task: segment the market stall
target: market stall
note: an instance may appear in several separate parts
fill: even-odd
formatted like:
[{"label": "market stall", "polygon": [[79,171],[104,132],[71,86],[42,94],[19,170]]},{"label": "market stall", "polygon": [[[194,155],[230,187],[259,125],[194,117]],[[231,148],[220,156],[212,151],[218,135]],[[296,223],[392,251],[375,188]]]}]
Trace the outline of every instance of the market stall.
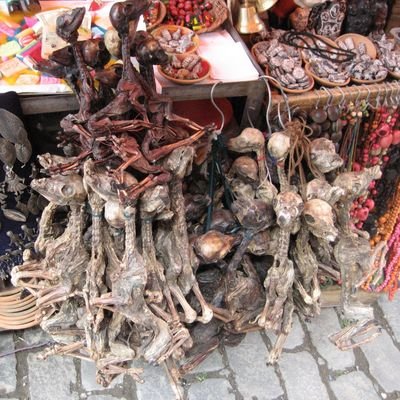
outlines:
[{"label": "market stall", "polygon": [[[28,164],[32,151],[24,125],[14,114],[1,110],[5,174],[3,214],[23,225],[24,236],[7,231],[16,258],[1,256],[6,276],[16,288],[0,297],[0,327],[11,329],[38,324],[56,341],[43,355],[62,354],[96,362],[98,381],[105,385],[122,372],[141,382],[140,372],[131,361],[138,359],[166,366],[179,398],[179,379],[215,349],[221,337],[259,330],[273,331],[278,337],[268,357],[268,363],[277,363],[291,327],[294,311],[308,319],[320,313],[322,306],[339,304],[348,319],[364,318],[354,329],[331,336],[338,348],[351,348],[376,337],[368,304],[384,291],[394,297],[400,273],[399,243],[400,237],[399,179],[400,139],[398,64],[400,54],[395,39],[382,33],[389,13],[382,1],[377,4],[369,38],[356,33],[341,33],[341,29],[364,29],[353,15],[355,2],[334,1],[316,5],[311,9],[292,7],[293,17],[307,10],[309,30],[266,29],[261,20],[254,25],[258,32],[249,48],[227,20],[235,5],[216,2],[176,2],[148,4],[145,0],[108,4],[107,13],[94,14],[91,25],[86,19],[93,5],[58,12],[46,37],[59,49],[40,56],[32,71],[24,69],[4,75],[5,80],[47,87],[51,74],[59,86],[68,82],[75,94],[25,94],[20,100],[26,115],[66,111],[74,112],[62,118],[57,143],[62,153],[40,154],[26,181],[14,172],[15,166]],[[218,118],[203,123],[175,113],[173,102],[208,99]],[[225,113],[215,101],[217,97],[247,97],[242,115]],[[9,58],[2,63],[26,62],[25,50],[11,54],[37,23],[31,19],[32,27],[14,43],[4,42]],[[242,119],[233,132],[225,130],[228,118]],[[97,39],[80,38],[81,31],[97,33],[107,27]],[[137,29],[144,15],[151,22],[147,32]],[[4,203],[15,193],[17,197],[16,211]],[[234,22],[238,30],[251,30],[241,19]],[[239,7],[247,12],[256,6],[246,3]],[[29,198],[25,214],[21,209],[26,194]],[[278,2],[275,16],[285,16]],[[326,26],[324,14],[336,18]]]}]

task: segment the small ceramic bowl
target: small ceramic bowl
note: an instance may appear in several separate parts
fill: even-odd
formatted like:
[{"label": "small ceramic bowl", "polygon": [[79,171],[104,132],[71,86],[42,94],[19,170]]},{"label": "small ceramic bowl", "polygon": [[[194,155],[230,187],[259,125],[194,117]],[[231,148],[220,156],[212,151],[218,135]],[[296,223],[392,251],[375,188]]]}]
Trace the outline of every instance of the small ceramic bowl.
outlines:
[{"label": "small ceramic bowl", "polygon": [[[270,83],[276,88],[280,90],[282,87],[282,89],[285,93],[294,94],[300,94],[304,93],[313,89],[315,82],[313,77],[306,71],[305,71],[310,83],[309,86],[303,89],[291,89],[287,88],[282,84],[281,83],[281,87],[274,81],[276,80],[269,80]],[[266,75],[267,75],[271,76],[267,67],[265,71]],[[274,79],[278,80],[277,78]]]},{"label": "small ceramic bowl", "polygon": [[346,37],[347,38],[351,38],[353,41],[356,47],[357,47],[359,43],[364,43],[366,46],[367,52],[369,56],[373,59],[376,59],[377,55],[377,51],[375,46],[371,40],[364,36],[357,34],[353,33],[349,33],[341,36],[336,39],[335,42],[337,44],[340,42],[345,42]]},{"label": "small ceramic bowl", "polygon": [[305,71],[314,78],[315,81],[322,86],[329,87],[336,87],[347,86],[350,82],[350,76],[345,82],[341,83],[333,82],[326,79],[320,77],[314,73],[309,63],[305,63]]},{"label": "small ceramic bowl", "polygon": [[[178,29],[181,30],[182,35],[185,35],[193,31],[188,28],[182,26],[172,25],[160,25],[155,29],[151,31],[152,36],[157,40],[161,38],[161,32],[165,29],[167,29],[171,34],[175,33]],[[191,39],[192,41],[192,45],[183,53],[168,51],[164,49],[167,54],[170,55],[185,54],[189,54],[195,52],[199,46],[200,42],[198,35],[194,34]]]},{"label": "small ceramic bowl", "polygon": [[[211,67],[210,63],[206,60],[202,58],[201,59],[201,69],[199,74],[199,78],[195,79],[183,79],[174,77],[170,75],[165,72],[162,66],[158,66],[158,70],[161,75],[168,80],[175,83],[183,85],[189,85],[201,82],[209,77],[211,71]],[[181,59],[187,57],[187,55],[176,55],[177,58]]]}]

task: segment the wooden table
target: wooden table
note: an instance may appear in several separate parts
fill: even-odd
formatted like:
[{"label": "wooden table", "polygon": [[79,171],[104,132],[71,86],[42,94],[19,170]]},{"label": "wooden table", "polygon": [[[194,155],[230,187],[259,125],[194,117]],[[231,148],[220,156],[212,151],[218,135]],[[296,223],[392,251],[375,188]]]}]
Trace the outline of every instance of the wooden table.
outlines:
[{"label": "wooden table", "polygon": [[[214,94],[214,98],[243,97],[247,97],[241,122],[242,127],[249,126],[249,120],[256,121],[259,115],[265,94],[265,85],[261,80],[255,79],[256,80],[233,82],[224,82],[219,84],[215,87]],[[25,115],[34,115],[48,113],[74,111],[78,109],[78,102],[74,95],[70,94],[53,94],[49,95],[21,95],[21,103],[23,111]],[[195,85],[183,86],[176,85],[163,87],[162,94],[168,96],[174,101],[197,100],[210,98],[211,90],[215,82],[213,81],[206,81],[206,83],[200,83]],[[232,26],[228,20],[223,27],[232,37],[237,42],[243,42],[240,36]],[[248,49],[244,46],[246,52],[260,76],[264,73],[259,66],[253,59]]]}]

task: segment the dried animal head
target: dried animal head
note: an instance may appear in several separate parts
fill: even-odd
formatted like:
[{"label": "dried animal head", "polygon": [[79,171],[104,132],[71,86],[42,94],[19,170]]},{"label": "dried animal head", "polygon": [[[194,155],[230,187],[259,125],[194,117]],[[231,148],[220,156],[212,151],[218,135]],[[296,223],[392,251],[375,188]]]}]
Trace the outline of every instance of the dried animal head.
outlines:
[{"label": "dried animal head", "polygon": [[110,200],[105,203],[104,210],[104,216],[109,225],[110,225],[115,228],[120,229],[125,228],[124,210],[123,206],[121,204],[118,200]]},{"label": "dried animal head", "polygon": [[93,68],[100,68],[107,64],[111,58],[110,54],[105,45],[104,39],[97,38],[93,39],[86,40],[81,43],[81,47],[82,55],[86,64]]},{"label": "dried animal head", "polygon": [[56,24],[56,32],[58,36],[67,42],[72,43],[78,41],[78,30],[82,23],[85,15],[86,9],[83,7],[79,7],[64,13],[57,17]]},{"label": "dried animal head", "polygon": [[110,10],[110,14],[109,15],[112,26],[117,30],[119,34],[127,34],[129,31],[129,23],[134,20],[138,20],[141,14],[149,7],[150,3],[146,0],[134,0],[136,1],[129,0],[131,1],[120,2],[114,3]]},{"label": "dried animal head", "polygon": [[87,194],[83,185],[83,180],[81,176],[77,174],[72,174],[67,176],[59,175],[49,178],[34,179],[31,183],[31,187],[38,192],[49,201],[59,205],[74,205],[81,204],[85,201]]},{"label": "dried animal head", "polygon": [[249,183],[253,183],[258,181],[258,169],[257,162],[250,157],[246,156],[243,156],[236,158],[231,167],[229,174],[231,176],[235,176],[235,175],[241,179],[245,182]]},{"label": "dried animal head", "polygon": [[122,64],[116,63],[114,64],[108,68],[98,71],[96,71],[95,76],[95,78],[103,84],[111,88],[116,88],[122,76],[122,71],[123,69]]},{"label": "dried animal head", "polygon": [[272,256],[276,254],[278,250],[279,244],[279,233],[280,229],[276,227],[275,228],[264,230],[258,233],[254,236],[247,249],[249,253],[257,256],[268,255]]},{"label": "dried animal head", "polygon": [[167,185],[159,185],[145,191],[141,198],[141,213],[147,217],[153,217],[157,214],[159,214],[170,207],[170,203],[169,190]]},{"label": "dried animal head", "polygon": [[343,199],[354,199],[359,196],[363,194],[367,189],[372,180],[378,179],[383,175],[379,166],[375,166],[358,172],[347,172],[339,174],[333,183],[333,185],[343,188],[344,192]]},{"label": "dried animal head", "polygon": [[312,233],[317,237],[331,242],[335,240],[338,234],[338,231],[334,223],[334,216],[332,207],[325,201],[320,199],[311,199],[305,203],[304,208],[303,214],[305,222]]},{"label": "dried animal head", "polygon": [[336,152],[335,145],[331,140],[324,138],[319,138],[312,141],[310,145],[310,154],[311,162],[319,171],[323,173],[327,173],[336,169],[343,165],[343,161],[340,156]]},{"label": "dried animal head", "polygon": [[74,65],[75,63],[75,59],[73,53],[72,46],[68,45],[60,49],[56,50],[49,55],[49,60],[58,63],[56,64],[60,64],[63,66],[67,66],[69,67]]},{"label": "dried animal head", "polygon": [[94,162],[91,158],[85,161],[83,168],[84,174],[84,184],[87,190],[90,189],[94,191],[102,198],[106,201],[109,200],[117,200],[118,197],[117,192],[116,183],[115,179],[107,174],[106,171],[95,166]]},{"label": "dried animal head", "polygon": [[142,31],[138,31],[135,36],[135,40],[136,46],[135,53],[139,63],[146,65],[162,65],[168,63],[168,56],[160,45],[158,41],[155,39],[149,33]]},{"label": "dried animal head", "polygon": [[74,157],[66,157],[48,153],[44,153],[44,154],[39,155],[38,154],[37,159],[39,163],[43,168],[43,170],[47,172],[48,171],[53,168],[66,164],[74,162],[77,159]]},{"label": "dried animal head", "polygon": [[340,198],[344,194],[344,190],[339,187],[332,186],[326,181],[319,179],[315,179],[307,183],[306,192],[306,200],[316,199],[320,199],[325,201],[331,205],[334,205]]},{"label": "dried animal head", "polygon": [[231,211],[224,209],[215,209],[212,214],[212,220],[210,228],[211,230],[215,230],[219,231],[223,233],[229,232],[237,226],[236,220],[235,220],[234,216]]},{"label": "dried animal head", "polygon": [[192,169],[192,165],[195,152],[194,148],[189,146],[185,146],[187,147],[182,147],[178,148],[171,152],[171,153],[167,158],[164,165],[167,170],[173,174],[176,179],[180,179],[182,180],[185,176],[190,174]]},{"label": "dried animal head", "polygon": [[230,252],[233,246],[237,241],[234,236],[230,236],[214,230],[211,230],[195,239],[194,248],[197,255],[206,263],[214,263],[224,259],[226,255]]},{"label": "dried animal head", "polygon": [[231,189],[233,193],[236,198],[249,198],[253,199],[255,196],[255,190],[253,186],[253,185],[244,182],[240,179],[233,179],[231,182]]},{"label": "dried animal head", "polygon": [[264,136],[260,130],[253,128],[245,128],[240,134],[240,135],[236,137],[229,140],[227,144],[228,149],[240,153],[246,153],[254,151],[257,152],[264,149],[265,144],[265,140]]},{"label": "dried animal head", "polygon": [[274,221],[274,218],[272,208],[264,202],[260,200],[243,197],[245,198],[240,198],[234,201],[231,208],[236,217],[239,221],[242,226],[246,229],[254,231],[260,231],[265,229],[272,225]]},{"label": "dried animal head", "polygon": [[261,200],[265,202],[269,205],[272,205],[273,203],[274,198],[277,196],[278,192],[277,188],[270,182],[270,181],[266,180],[265,181],[261,183],[258,187],[256,191],[256,197]]},{"label": "dried animal head", "polygon": [[304,208],[304,204],[302,200],[300,195],[292,191],[286,191],[278,194],[274,200],[273,204],[273,208],[275,212],[277,219],[277,224],[282,228],[286,228],[291,227],[300,216]]},{"label": "dried animal head", "polygon": [[290,136],[283,132],[276,132],[271,135],[268,141],[267,147],[270,155],[275,159],[279,161],[283,161],[287,156],[289,152],[290,148]]}]

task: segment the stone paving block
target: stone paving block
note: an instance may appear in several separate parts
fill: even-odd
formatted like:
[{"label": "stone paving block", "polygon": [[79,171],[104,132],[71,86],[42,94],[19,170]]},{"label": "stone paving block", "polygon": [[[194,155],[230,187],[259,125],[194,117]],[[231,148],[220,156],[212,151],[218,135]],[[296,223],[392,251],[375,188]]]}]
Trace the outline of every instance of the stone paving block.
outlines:
[{"label": "stone paving block", "polygon": [[[298,317],[297,314],[294,314],[293,321],[293,326],[291,331],[286,341],[285,342],[284,349],[288,349],[291,350],[299,346],[303,345],[304,341],[304,335],[305,337],[304,331],[301,325]],[[277,336],[272,332],[267,332],[266,334],[273,344],[275,343]]]},{"label": "stone paving block", "polygon": [[143,368],[144,370],[142,377],[146,382],[142,384],[138,383],[136,384],[137,392],[137,396],[138,400],[175,400],[175,396],[169,382],[169,380],[163,367],[159,366],[151,366],[144,362],[134,362],[132,367],[137,368]]},{"label": "stone paving block", "polygon": [[[279,362],[279,367],[283,377],[285,386],[287,391],[288,399],[292,400],[329,400],[329,396],[320,376],[317,363],[313,358],[310,353],[304,352],[297,353],[283,353]],[[356,399],[348,399],[352,400]]]},{"label": "stone paving block", "polygon": [[83,388],[87,391],[100,390],[106,390],[114,387],[118,385],[123,383],[123,379],[124,375],[122,374],[118,375],[111,383],[107,388],[105,388],[96,382],[96,370],[95,363],[83,360],[81,362],[81,376],[82,384]]},{"label": "stone paving block", "polygon": [[361,348],[367,359],[369,364],[370,373],[387,392],[400,391],[400,375],[399,371],[400,359],[400,351],[395,346],[391,338],[387,332],[383,330],[381,335],[374,339],[372,342],[362,345]]},{"label": "stone paving block", "polygon": [[36,354],[28,354],[29,386],[30,400],[48,400],[52,399],[63,400],[74,400],[79,398],[78,394],[71,391],[71,385],[76,383],[76,373],[74,364],[72,358],[57,356],[52,356],[45,360],[38,360]]},{"label": "stone paving block", "polygon": [[191,374],[201,373],[204,372],[217,371],[223,369],[224,367],[222,356],[218,350],[219,349],[215,349],[201,364],[191,371]]},{"label": "stone paving block", "polygon": [[117,400],[115,399],[122,400],[126,400],[123,398],[115,397],[111,395],[91,395],[86,398],[89,400]]},{"label": "stone paving block", "polygon": [[337,377],[339,378],[329,383],[337,399],[338,400],[350,400],[354,399],[371,400],[380,400],[380,397],[375,391],[373,384],[362,371],[356,371]]},{"label": "stone paving block", "polygon": [[283,390],[280,385],[279,380],[274,370],[274,367],[266,365],[266,359],[267,349],[261,337],[259,332],[248,333],[239,346],[235,347],[226,347],[226,351],[228,356],[229,364],[234,372],[239,391],[245,399],[252,399],[253,395],[259,400],[265,400],[274,399],[283,394]]},{"label": "stone paving block", "polygon": [[39,327],[35,327],[37,328],[32,328],[24,331],[24,332],[22,337],[25,342],[26,345],[35,345],[48,342],[48,341],[52,341],[52,338],[44,331]]},{"label": "stone paving block", "polygon": [[398,292],[392,301],[389,301],[386,295],[380,296],[379,300],[379,304],[383,311],[386,319],[393,331],[396,340],[399,344],[400,342],[400,292]]},{"label": "stone paving block", "polygon": [[[16,357],[14,353],[10,355],[5,357],[0,358],[0,394],[3,395],[10,393],[16,390]],[[13,335],[10,333],[0,333],[0,353],[14,351],[14,346]]]},{"label": "stone paving block", "polygon": [[328,338],[329,335],[338,331],[341,329],[338,317],[334,309],[330,308],[321,310],[321,314],[312,319],[311,323],[307,324],[307,327],[311,337],[312,342],[321,356],[326,360],[330,369],[335,370],[342,370],[354,366],[355,362],[355,359],[353,351],[340,351]]},{"label": "stone paving block", "polygon": [[224,379],[206,379],[205,381],[192,384],[189,390],[189,400],[214,400],[218,399],[225,400],[234,400],[235,396],[232,391],[232,389],[228,381]]}]

